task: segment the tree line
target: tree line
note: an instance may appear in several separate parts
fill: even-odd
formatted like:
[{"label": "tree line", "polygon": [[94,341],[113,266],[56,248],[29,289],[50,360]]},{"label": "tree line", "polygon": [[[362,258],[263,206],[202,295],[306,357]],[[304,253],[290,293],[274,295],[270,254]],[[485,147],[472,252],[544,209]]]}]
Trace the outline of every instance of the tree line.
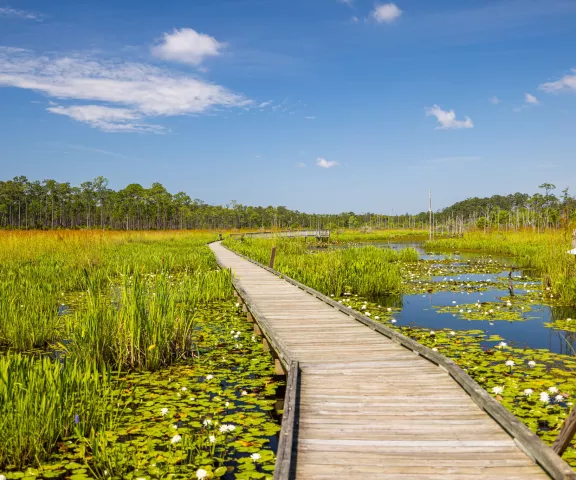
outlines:
[{"label": "tree line", "polygon": [[[0,183],[0,228],[25,229],[47,229],[70,228],[143,230],[260,228],[273,229],[322,228],[430,228],[429,211],[416,214],[386,215],[370,213],[343,212],[338,214],[322,214],[304,213],[281,206],[245,206],[233,200],[227,205],[210,205],[183,192],[171,194],[162,184],[155,182],[149,189],[135,183],[116,191],[108,187],[109,181],[101,176],[76,186],[51,179],[31,181],[22,175]],[[432,222],[435,230],[458,233],[471,227],[487,228],[528,228],[541,229],[554,228],[575,219],[576,199],[565,189],[559,198],[554,193],[555,185],[543,183],[540,187],[544,192],[531,195],[521,193],[487,198],[470,198],[434,213]]]}]

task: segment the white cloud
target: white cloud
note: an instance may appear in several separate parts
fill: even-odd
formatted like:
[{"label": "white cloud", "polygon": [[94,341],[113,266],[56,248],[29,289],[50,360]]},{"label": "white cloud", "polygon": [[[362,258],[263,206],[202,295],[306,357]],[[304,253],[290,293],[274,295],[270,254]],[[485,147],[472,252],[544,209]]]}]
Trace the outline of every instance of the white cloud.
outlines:
[{"label": "white cloud", "polygon": [[376,6],[371,15],[378,23],[391,23],[393,22],[402,15],[402,11],[393,3],[384,4]]},{"label": "white cloud", "polygon": [[69,107],[63,106],[56,106],[46,109],[53,113],[67,116],[75,120],[86,123],[107,132],[134,132],[157,133],[162,133],[165,129],[158,125],[153,125],[142,123],[134,123],[142,117],[135,111],[123,108],[115,108],[97,105],[78,105]]},{"label": "white cloud", "polygon": [[533,95],[529,93],[525,93],[525,102],[528,104],[534,105],[538,105],[540,103],[538,99]]},{"label": "white cloud", "polygon": [[495,104],[496,105],[501,103],[501,100],[496,96],[492,96],[489,101],[493,104]]},{"label": "white cloud", "polygon": [[315,120],[316,118],[316,116],[305,116],[304,118],[308,120]]},{"label": "white cloud", "polygon": [[29,20],[34,20],[41,21],[41,15],[37,13],[21,10],[16,9],[8,7],[0,7],[0,16],[13,17]]},{"label": "white cloud", "polygon": [[316,163],[317,167],[328,169],[339,165],[339,163],[335,161],[331,161],[324,159],[326,158],[318,157]]},{"label": "white cloud", "polygon": [[259,104],[258,107],[259,108],[263,109],[264,108],[271,105],[274,102],[271,100],[267,101],[266,101]]},{"label": "white cloud", "polygon": [[433,116],[437,119],[440,124],[439,129],[450,129],[473,128],[474,125],[470,117],[465,117],[465,120],[457,120],[456,115],[454,110],[446,111],[442,110],[437,104],[432,107],[427,109],[426,114],[428,116]]},{"label": "white cloud", "polygon": [[188,28],[184,28],[180,30],[176,29],[171,33],[165,33],[162,41],[157,45],[152,48],[152,55],[166,60],[188,64],[199,65],[206,57],[219,55],[221,49],[225,47],[225,44],[218,42],[215,38],[205,34],[199,33],[192,29]]},{"label": "white cloud", "polygon": [[576,91],[576,69],[572,69],[573,74],[569,74],[557,81],[545,83],[540,85],[539,89],[549,93],[559,92],[569,90]]},{"label": "white cloud", "polygon": [[251,101],[222,87],[191,76],[173,72],[141,63],[113,62],[81,55],[58,56],[38,55],[30,51],[19,49],[8,49],[0,47],[0,87],[13,87],[40,92],[53,99],[91,102],[90,105],[55,106],[50,112],[68,116],[106,131],[159,131],[160,127],[136,121],[144,118],[208,113],[217,108],[241,107],[249,105]]},{"label": "white cloud", "polygon": [[353,16],[351,19],[351,20],[353,23],[357,23],[359,22],[359,18],[357,16]]}]

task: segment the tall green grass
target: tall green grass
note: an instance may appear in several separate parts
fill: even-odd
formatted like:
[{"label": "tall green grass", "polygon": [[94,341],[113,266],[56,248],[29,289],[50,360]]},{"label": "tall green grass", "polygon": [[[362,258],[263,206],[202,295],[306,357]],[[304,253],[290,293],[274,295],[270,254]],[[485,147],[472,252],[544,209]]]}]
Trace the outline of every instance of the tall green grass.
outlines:
[{"label": "tall green grass", "polygon": [[38,465],[45,459],[61,440],[76,433],[84,435],[93,430],[109,427],[115,415],[114,410],[119,396],[114,387],[110,373],[100,369],[93,363],[83,363],[72,361],[62,364],[45,357],[39,358],[10,354],[0,358],[0,468],[10,467],[18,469],[28,465]]},{"label": "tall green grass", "polygon": [[508,232],[503,233],[474,231],[467,233],[461,238],[443,239],[425,243],[427,247],[436,249],[467,250],[514,256],[521,267],[535,268],[542,275],[545,287],[549,284],[554,296],[562,303],[566,305],[576,305],[576,262],[574,256],[566,253],[571,247],[570,236],[564,231],[549,231],[541,233],[530,231]]},{"label": "tall green grass", "polygon": [[360,295],[371,297],[401,292],[402,281],[399,261],[416,261],[418,257],[417,252],[412,249],[397,251],[368,246],[359,248],[318,250],[310,251],[304,241],[296,239],[244,239],[244,240],[228,239],[223,243],[230,248],[262,263],[268,264],[272,246],[277,246],[275,265],[275,269],[317,290],[329,295],[340,295],[346,292],[353,292]]}]

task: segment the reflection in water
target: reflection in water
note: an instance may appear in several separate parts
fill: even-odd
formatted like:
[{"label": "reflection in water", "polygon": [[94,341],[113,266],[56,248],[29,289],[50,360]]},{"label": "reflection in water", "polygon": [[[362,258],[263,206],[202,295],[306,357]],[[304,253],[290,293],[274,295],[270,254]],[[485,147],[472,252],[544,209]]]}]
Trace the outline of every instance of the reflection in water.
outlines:
[{"label": "reflection in water", "polygon": [[[570,332],[548,328],[543,324],[576,317],[576,307],[551,307],[543,305],[531,304],[531,311],[522,314],[524,321],[484,320],[468,320],[451,313],[440,313],[434,307],[451,306],[455,304],[472,304],[478,302],[499,302],[502,298],[511,296],[511,291],[500,287],[478,292],[462,290],[458,292],[442,291],[426,294],[381,297],[373,300],[384,307],[401,308],[400,312],[395,315],[399,325],[411,325],[434,329],[471,330],[483,330],[489,335],[500,335],[510,344],[520,347],[548,349],[553,352],[576,356],[576,332]],[[437,276],[432,279],[436,282],[450,281],[473,282],[487,282],[507,277],[515,260],[509,257],[489,256],[479,253],[461,253],[456,255],[434,254],[425,251],[420,243],[372,244],[378,247],[399,250],[406,248],[413,248],[418,251],[421,260],[434,261],[453,260],[446,267],[463,267],[469,262],[485,262],[500,264],[506,270],[496,274],[473,274],[461,273],[451,276]],[[520,295],[527,292],[519,289],[525,285],[541,284],[537,282],[525,282],[519,278],[527,273],[515,269],[512,275],[514,285],[513,294]]]}]

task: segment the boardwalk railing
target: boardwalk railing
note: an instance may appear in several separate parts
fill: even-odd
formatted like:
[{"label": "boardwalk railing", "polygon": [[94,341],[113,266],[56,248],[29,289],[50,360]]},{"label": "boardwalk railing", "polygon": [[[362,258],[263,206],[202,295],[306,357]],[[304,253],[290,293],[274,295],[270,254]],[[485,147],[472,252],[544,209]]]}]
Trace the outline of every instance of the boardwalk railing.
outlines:
[{"label": "boardwalk railing", "polygon": [[330,238],[330,230],[302,230],[298,231],[294,231],[262,232],[255,232],[232,234],[229,236],[234,237],[266,238],[284,237],[289,238],[301,238],[314,237],[319,239],[322,238]]},{"label": "boardwalk railing", "polygon": [[[431,362],[449,374],[454,380],[471,398],[483,410],[512,437],[520,449],[535,462],[554,480],[576,480],[576,472],[534,433],[489,394],[452,360],[415,341],[408,337],[340,304],[329,297],[279,272],[236,252],[231,252],[237,255],[284,280],[352,318]],[[275,338],[266,320],[245,290],[232,278],[239,295],[243,298],[248,310],[259,325],[263,333],[276,351],[282,363],[289,374],[277,461],[274,480],[286,480],[294,478],[295,468],[293,454],[298,436],[294,434],[298,424],[298,396],[300,371],[296,359],[290,358],[285,347],[278,338]]]}]

